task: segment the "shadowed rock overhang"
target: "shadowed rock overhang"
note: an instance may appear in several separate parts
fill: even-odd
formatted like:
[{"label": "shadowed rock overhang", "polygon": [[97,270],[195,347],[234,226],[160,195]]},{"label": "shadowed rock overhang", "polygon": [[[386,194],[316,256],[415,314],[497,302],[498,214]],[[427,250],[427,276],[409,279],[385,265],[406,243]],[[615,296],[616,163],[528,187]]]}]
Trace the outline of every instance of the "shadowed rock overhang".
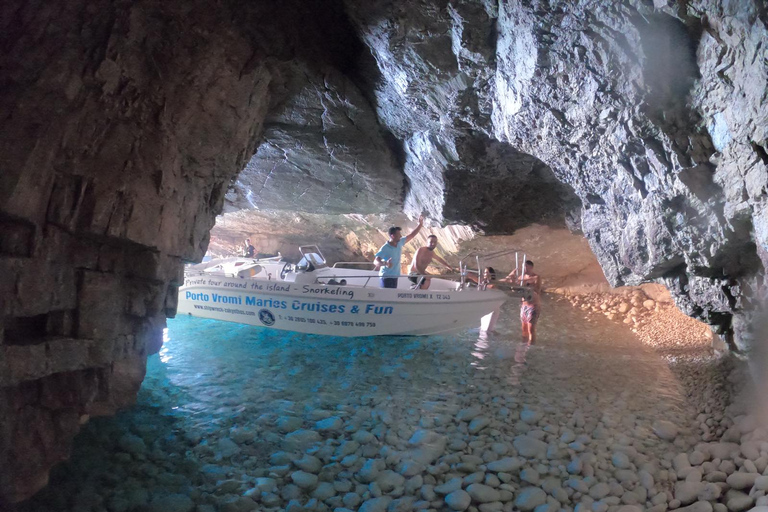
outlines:
[{"label": "shadowed rock overhang", "polygon": [[736,347],[746,351],[755,338],[749,324],[765,294],[765,266],[768,262],[768,155],[766,107],[766,13],[762,2],[664,1],[501,2],[284,2],[273,4],[192,1],[180,6],[164,3],[68,2],[60,5],[10,0],[0,16],[0,112],[0,252],[2,303],[0,350],[0,467],[0,496],[11,501],[25,498],[45,484],[48,469],[67,454],[68,443],[89,414],[106,414],[132,401],[142,378],[146,356],[159,348],[165,317],[173,314],[183,262],[202,258],[215,217],[225,208],[290,209],[318,213],[405,211],[409,216],[424,212],[440,223],[465,222],[492,233],[508,232],[532,222],[568,217],[570,226],[584,233],[610,282],[617,285],[656,280],[666,284],[683,310],[714,325]]}]

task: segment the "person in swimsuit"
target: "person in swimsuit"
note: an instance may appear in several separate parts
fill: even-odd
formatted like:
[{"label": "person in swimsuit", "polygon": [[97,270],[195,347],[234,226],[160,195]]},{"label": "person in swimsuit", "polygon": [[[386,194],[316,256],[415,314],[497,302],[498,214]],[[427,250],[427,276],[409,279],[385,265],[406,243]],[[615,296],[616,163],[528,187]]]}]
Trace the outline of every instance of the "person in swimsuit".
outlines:
[{"label": "person in swimsuit", "polygon": [[485,267],[482,276],[479,281],[473,274],[468,274],[466,277],[467,280],[476,284],[480,290],[488,289],[492,289],[496,286],[492,283],[496,280],[496,271],[491,267]]},{"label": "person in swimsuit", "polygon": [[522,280],[522,285],[532,289],[533,295],[530,301],[522,300],[520,315],[521,320],[523,341],[531,345],[535,344],[536,338],[536,325],[540,315],[541,307],[540,295],[541,291],[541,279],[539,275],[535,273],[533,269],[534,265],[532,261],[527,260],[524,265],[523,275],[521,280],[516,269],[500,281],[520,286]]},{"label": "person in swimsuit", "polygon": [[428,289],[430,285],[430,278],[425,276],[427,267],[435,260],[452,271],[453,269],[444,259],[437,255],[434,251],[437,246],[437,235],[428,235],[428,245],[419,248],[415,253],[409,269],[409,279],[417,289]]}]

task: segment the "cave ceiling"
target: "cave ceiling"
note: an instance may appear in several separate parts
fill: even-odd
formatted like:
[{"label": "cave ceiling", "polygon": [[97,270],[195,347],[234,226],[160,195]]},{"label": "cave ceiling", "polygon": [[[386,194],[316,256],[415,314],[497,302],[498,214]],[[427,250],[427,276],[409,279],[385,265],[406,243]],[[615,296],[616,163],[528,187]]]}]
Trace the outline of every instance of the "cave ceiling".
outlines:
[{"label": "cave ceiling", "polygon": [[[483,2],[395,1],[376,3],[348,0],[337,4],[322,26],[313,23],[312,41],[294,36],[313,48],[311,67],[299,51],[281,74],[279,99],[265,119],[264,140],[227,195],[227,211],[240,208],[297,209],[315,213],[379,213],[400,209],[412,218],[423,213],[436,222],[466,224],[486,233],[510,233],[531,223],[564,224],[587,237],[610,283],[621,286],[657,279],[673,289],[685,311],[725,328],[736,303],[758,303],[766,259],[766,86],[765,10],[756,1],[726,4],[704,1],[682,2]],[[322,6],[310,3],[305,5],[306,20],[317,18],[310,12]],[[343,62],[331,53],[341,47],[347,48]]]},{"label": "cave ceiling", "polygon": [[89,414],[106,414],[132,402],[143,377],[147,355],[160,349],[166,317],[174,315],[184,262],[203,258],[217,214],[255,210],[296,213],[340,227],[328,215],[426,214],[435,224],[461,223],[490,234],[512,233],[532,223],[559,225],[583,234],[611,286],[655,280],[665,285],[685,313],[708,322],[735,348],[748,351],[760,337],[750,327],[766,295],[765,269],[768,260],[768,14],[763,0],[524,0],[492,1],[441,0],[233,2],[149,2],[8,0],[0,11],[0,288],[0,467],[0,501],[24,499],[45,484],[48,469],[65,456],[69,442]]}]

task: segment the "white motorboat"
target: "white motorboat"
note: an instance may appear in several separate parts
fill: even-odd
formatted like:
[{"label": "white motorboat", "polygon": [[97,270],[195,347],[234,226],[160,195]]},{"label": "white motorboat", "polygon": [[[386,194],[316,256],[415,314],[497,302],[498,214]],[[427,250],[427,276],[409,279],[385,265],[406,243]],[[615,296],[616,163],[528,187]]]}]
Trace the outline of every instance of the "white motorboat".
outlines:
[{"label": "white motorboat", "polygon": [[[216,260],[189,267],[186,271],[184,284],[179,290],[177,313],[206,318],[305,333],[340,336],[402,335],[433,335],[480,325],[481,318],[498,310],[510,294],[497,289],[480,289],[465,282],[433,277],[428,290],[412,289],[408,276],[400,276],[397,289],[379,288],[379,274],[373,269],[342,268],[339,263],[330,268],[317,246],[301,247],[303,259],[294,266],[278,257],[262,260],[235,258]],[[532,292],[523,288],[515,288],[511,294],[524,297]]]}]

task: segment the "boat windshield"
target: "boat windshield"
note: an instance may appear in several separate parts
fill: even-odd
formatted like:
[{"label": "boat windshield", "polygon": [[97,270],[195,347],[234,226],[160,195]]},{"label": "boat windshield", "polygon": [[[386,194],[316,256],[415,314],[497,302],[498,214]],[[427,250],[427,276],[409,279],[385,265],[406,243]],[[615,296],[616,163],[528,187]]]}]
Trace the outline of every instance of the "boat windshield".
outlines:
[{"label": "boat windshield", "polygon": [[322,256],[317,253],[305,253],[301,259],[296,265],[296,268],[300,270],[310,271],[321,268],[325,268],[327,265],[325,260]]}]

